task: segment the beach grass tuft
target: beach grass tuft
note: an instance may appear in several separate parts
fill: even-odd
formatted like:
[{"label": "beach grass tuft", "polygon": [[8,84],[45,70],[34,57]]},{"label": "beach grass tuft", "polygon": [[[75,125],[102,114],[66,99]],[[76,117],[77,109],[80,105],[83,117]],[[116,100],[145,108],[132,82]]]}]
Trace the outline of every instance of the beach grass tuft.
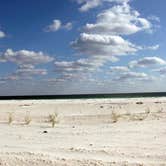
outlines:
[{"label": "beach grass tuft", "polygon": [[13,121],[14,117],[13,119],[13,113],[9,112],[11,113],[8,113],[8,124],[11,125]]},{"label": "beach grass tuft", "polygon": [[57,113],[53,113],[55,114],[50,114],[49,117],[49,121],[52,125],[53,128],[56,126],[54,125],[58,123],[58,117]]},{"label": "beach grass tuft", "polygon": [[121,116],[119,115],[113,111],[111,115],[112,123],[116,123],[117,122],[119,117]]},{"label": "beach grass tuft", "polygon": [[29,112],[27,112],[25,117],[24,120],[26,125],[29,125],[31,123],[32,119]]}]

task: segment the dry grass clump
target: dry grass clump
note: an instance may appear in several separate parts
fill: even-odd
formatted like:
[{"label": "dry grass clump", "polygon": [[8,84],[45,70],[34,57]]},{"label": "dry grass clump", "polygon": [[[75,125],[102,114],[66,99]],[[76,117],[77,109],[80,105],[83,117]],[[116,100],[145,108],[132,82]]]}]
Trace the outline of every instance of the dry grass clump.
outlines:
[{"label": "dry grass clump", "polygon": [[13,121],[14,117],[13,119],[13,113],[9,112],[11,113],[8,113],[8,124],[11,125]]},{"label": "dry grass clump", "polygon": [[118,120],[120,116],[121,115],[116,114],[118,113],[112,112],[111,116],[112,122],[112,123],[116,123]]},{"label": "dry grass clump", "polygon": [[145,120],[148,116],[150,112],[144,112],[146,113],[133,114],[131,115],[130,120],[135,121],[141,121]]},{"label": "dry grass clump", "polygon": [[29,125],[30,124],[32,120],[29,112],[28,112],[25,117],[24,120],[26,125]]},{"label": "dry grass clump", "polygon": [[53,128],[56,126],[54,125],[58,123],[58,116],[55,112],[54,114],[50,114],[49,117],[49,121],[52,125]]},{"label": "dry grass clump", "polygon": [[149,115],[151,112],[150,113],[150,109],[148,106],[145,110],[145,112],[141,113],[130,114],[130,116],[129,120],[134,121],[142,121],[146,119]]}]

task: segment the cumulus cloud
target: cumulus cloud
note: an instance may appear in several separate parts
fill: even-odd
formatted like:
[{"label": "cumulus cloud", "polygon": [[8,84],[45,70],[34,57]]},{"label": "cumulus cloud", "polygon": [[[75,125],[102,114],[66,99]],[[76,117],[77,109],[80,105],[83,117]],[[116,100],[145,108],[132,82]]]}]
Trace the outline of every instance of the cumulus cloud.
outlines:
[{"label": "cumulus cloud", "polygon": [[32,64],[33,65],[41,64],[50,62],[54,60],[54,58],[44,54],[43,52],[37,52],[26,50],[13,51],[12,49],[7,49],[0,57],[0,62],[10,62],[14,63],[18,65]]},{"label": "cumulus cloud", "polygon": [[19,80],[32,79],[34,75],[35,76],[47,75],[45,74],[47,74],[47,70],[45,69],[38,69],[34,67],[35,68],[28,68],[30,69],[26,68],[19,68],[14,72],[7,76],[3,78],[0,78],[0,81],[3,81],[5,83],[7,81],[15,81]]},{"label": "cumulus cloud", "polygon": [[91,75],[98,71],[101,66],[103,66],[103,60],[94,58],[83,58],[73,61],[55,61],[54,64],[55,68],[54,70],[60,78],[68,80],[76,79],[77,80],[85,78],[91,78]]},{"label": "cumulus cloud", "polygon": [[18,80],[18,77],[14,75],[10,75],[2,78],[0,78],[0,82],[6,83],[6,81],[14,81]]},{"label": "cumulus cloud", "polygon": [[4,38],[6,35],[4,32],[0,30],[0,38]]},{"label": "cumulus cloud", "polygon": [[144,47],[148,50],[158,50],[160,46],[160,45],[157,44],[157,45],[146,47]]},{"label": "cumulus cloud", "polygon": [[62,22],[60,20],[56,19],[54,20],[53,20],[52,24],[48,25],[44,30],[46,31],[44,32],[55,32],[61,29],[70,30],[72,29],[72,23],[70,22],[67,23],[63,25],[62,26]]},{"label": "cumulus cloud", "polygon": [[53,32],[58,31],[61,27],[62,24],[60,20],[53,20],[53,23],[49,25],[46,29],[47,32]]},{"label": "cumulus cloud", "polygon": [[122,37],[118,36],[102,35],[95,34],[94,36],[94,34],[90,34],[82,33],[80,36],[80,40],[84,42],[90,43],[93,42],[94,44],[98,44],[99,42],[99,44],[108,45],[115,45],[115,46],[119,44],[125,44],[126,42]]},{"label": "cumulus cloud", "polygon": [[34,75],[35,76],[42,76],[47,74],[47,70],[45,69],[43,69],[35,68],[35,66],[28,64],[24,64],[26,65],[21,65],[17,67],[19,68],[15,69],[17,70],[13,72],[7,76],[3,78],[0,78],[0,81],[3,81],[5,83],[7,81],[15,81],[19,80],[32,79]]},{"label": "cumulus cloud", "polygon": [[142,81],[144,80],[148,80],[149,78],[149,77],[146,73],[142,72],[143,73],[128,71],[130,72],[125,72],[121,74],[121,75],[116,78],[116,80],[123,81],[132,79],[130,80],[133,80],[134,79]]},{"label": "cumulus cloud", "polygon": [[133,34],[140,31],[146,30],[150,30],[152,27],[151,23],[146,19],[141,17],[140,18],[140,14],[138,11],[134,10],[129,6],[131,5],[124,3],[126,4],[115,6],[102,12],[97,15],[97,19],[96,23],[92,24],[86,24],[86,26],[84,28],[86,32],[97,34],[122,35],[128,35]]},{"label": "cumulus cloud", "polygon": [[73,0],[75,1],[82,6],[78,9],[82,12],[85,12],[89,10],[97,7],[103,4],[103,2],[109,2],[124,3],[130,1],[128,0]]},{"label": "cumulus cloud", "polygon": [[152,15],[147,18],[152,21],[160,22],[160,18],[154,15]]},{"label": "cumulus cloud", "polygon": [[50,62],[54,60],[54,58],[47,55],[42,52],[37,52],[26,50],[13,51],[12,49],[7,49],[0,57],[0,62],[3,63],[7,62],[11,62],[17,65],[18,68],[13,72],[9,75],[6,77],[0,79],[4,81],[4,82],[8,81],[12,81],[24,79],[30,79],[34,76],[46,75],[47,74],[47,70],[45,69],[36,68],[36,65],[43,64]]},{"label": "cumulus cloud", "polygon": [[129,67],[133,68],[134,67],[148,67],[158,65],[165,65],[166,63],[166,61],[158,57],[154,56],[152,57],[145,57],[141,59],[133,61],[132,60],[129,64]]},{"label": "cumulus cloud", "polygon": [[100,5],[102,3],[101,0],[76,0],[77,2],[78,3],[82,5],[79,9],[81,12],[85,12]]},{"label": "cumulus cloud", "polygon": [[[151,23],[148,19],[141,17],[139,12],[131,8],[129,4],[129,0],[74,0],[81,6],[80,11],[84,12],[101,5],[105,2],[115,4],[114,6],[106,10],[101,11],[97,16],[96,21],[92,23],[87,23],[84,27],[83,25],[82,31],[77,39],[71,42],[71,46],[75,49],[76,53],[82,56],[86,56],[84,58],[72,61],[63,61],[54,63],[55,67],[55,71],[62,76],[62,78],[77,78],[81,75],[87,73],[91,73],[95,71],[99,71],[102,66],[108,62],[113,62],[118,61],[119,57],[125,55],[131,55],[135,54],[140,50],[148,49],[149,50],[155,50],[159,48],[159,45],[156,45],[148,47],[137,46],[122,36],[127,36],[143,31],[150,31],[153,27]],[[139,73],[131,72],[129,68],[124,66],[115,66],[110,68],[112,72],[116,72],[120,75],[119,79],[125,79],[131,78],[140,79],[147,79],[148,76],[144,73]]]},{"label": "cumulus cloud", "polygon": [[107,59],[111,58],[111,56],[118,56],[122,55],[133,54],[138,50],[137,46],[136,46],[128,41],[119,36],[114,36],[97,34],[93,34],[81,33],[79,39],[78,39],[71,43],[72,47],[76,50],[82,54],[92,56],[96,56],[107,57]]},{"label": "cumulus cloud", "polygon": [[58,62],[57,60],[54,64],[55,64],[55,71],[61,71],[63,74],[68,72],[70,73],[75,72],[92,71],[96,71],[96,70],[98,67],[103,65],[103,64],[100,60],[94,59],[80,59],[76,61],[62,61]]},{"label": "cumulus cloud", "polygon": [[166,67],[162,67],[162,68],[152,70],[156,72],[157,72],[162,75],[166,75]]},{"label": "cumulus cloud", "polygon": [[24,66],[20,67],[16,70],[17,71],[12,74],[13,75],[21,77],[30,77],[35,75],[39,76],[40,75],[46,75],[47,74],[47,70],[45,69],[40,69],[36,68],[33,66]]},{"label": "cumulus cloud", "polygon": [[[143,31],[151,30],[152,25],[148,19],[141,17],[139,12],[131,8],[129,4],[128,5],[129,0],[74,0],[78,2],[77,3],[81,5],[80,10],[84,12],[103,4],[105,2],[109,3],[114,2],[115,4],[114,6],[106,10],[101,11],[97,16],[96,22],[92,23],[88,23],[83,27],[80,36],[76,40],[71,42],[71,46],[76,50],[77,54],[85,56],[86,58],[70,62],[55,62],[55,71],[61,71],[62,76],[64,73],[70,74],[75,72],[82,73],[87,73],[84,71],[90,72],[99,70],[105,64],[110,61],[114,62],[119,60],[120,56],[127,55],[132,55],[136,53],[140,50],[148,49],[149,50],[155,50],[159,48],[159,45],[156,45],[148,47],[137,46],[128,40],[123,38],[124,34],[126,36],[131,35],[138,32]],[[117,72],[121,73],[130,72],[129,68],[121,66],[111,67],[111,72]],[[127,73],[130,75],[135,75],[138,73]]]},{"label": "cumulus cloud", "polygon": [[66,81],[65,79],[61,78],[49,78],[51,79],[47,79],[44,81],[50,84],[61,83],[62,83]]},{"label": "cumulus cloud", "polygon": [[[150,22],[146,19],[141,17],[139,13],[135,10],[132,9],[128,3],[121,3],[120,5],[116,5],[111,8],[108,9],[103,11],[97,15],[97,18],[96,23],[92,24],[86,24],[83,29],[84,33],[83,31],[80,35],[79,38],[72,42],[71,41],[71,45],[79,54],[86,55],[92,57],[92,56],[103,60],[104,58],[103,64],[107,61],[112,61],[112,57],[117,58],[118,56],[135,54],[137,51],[145,49],[152,49],[154,50],[158,48],[158,45],[147,48],[144,48],[140,46],[138,46],[130,42],[122,37],[124,35],[129,35],[145,30],[150,30],[152,26]],[[118,2],[125,2],[123,1],[115,1]],[[84,1],[80,1],[81,4]],[[112,1],[107,1],[110,2],[114,2]]]},{"label": "cumulus cloud", "polygon": [[110,69],[111,73],[118,72],[118,73],[121,72],[119,73],[128,72],[131,70],[127,67],[125,66],[112,66],[114,67],[110,67]]},{"label": "cumulus cloud", "polygon": [[63,29],[70,30],[72,29],[73,25],[71,22],[69,22],[62,26]]}]

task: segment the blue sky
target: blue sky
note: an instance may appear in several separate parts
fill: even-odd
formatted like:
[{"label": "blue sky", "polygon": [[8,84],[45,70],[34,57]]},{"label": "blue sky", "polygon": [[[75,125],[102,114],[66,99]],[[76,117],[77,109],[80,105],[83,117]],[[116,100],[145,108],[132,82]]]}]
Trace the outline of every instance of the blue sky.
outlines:
[{"label": "blue sky", "polygon": [[146,92],[159,91],[166,91],[165,83],[166,79],[166,60],[165,56],[166,40],[165,36],[166,34],[165,7],[166,3],[162,0],[155,1],[155,0],[148,1],[140,0],[46,0],[28,0],[2,0],[0,7],[0,95],[27,95],[50,94],[96,93]]}]

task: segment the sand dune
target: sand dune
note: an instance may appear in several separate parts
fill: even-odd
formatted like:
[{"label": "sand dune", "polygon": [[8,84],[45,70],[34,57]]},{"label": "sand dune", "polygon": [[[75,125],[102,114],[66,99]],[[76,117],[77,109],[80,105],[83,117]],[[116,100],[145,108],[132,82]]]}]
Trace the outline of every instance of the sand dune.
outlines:
[{"label": "sand dune", "polygon": [[[9,166],[38,166],[36,165],[45,166],[109,166],[166,166],[166,98],[141,98],[139,99],[109,99],[77,100],[43,100],[37,101],[33,100],[23,101],[0,101],[0,165]],[[49,115],[55,115],[55,126],[53,129],[50,120]],[[30,122],[26,124],[27,120]]]}]

